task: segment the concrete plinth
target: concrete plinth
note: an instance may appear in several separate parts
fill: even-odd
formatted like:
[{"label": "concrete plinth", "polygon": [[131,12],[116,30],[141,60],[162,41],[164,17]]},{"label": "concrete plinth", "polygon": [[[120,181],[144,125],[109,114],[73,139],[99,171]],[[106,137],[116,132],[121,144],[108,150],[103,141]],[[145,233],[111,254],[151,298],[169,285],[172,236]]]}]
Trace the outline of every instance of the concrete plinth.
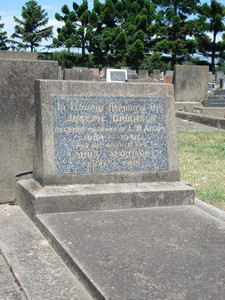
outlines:
[{"label": "concrete plinth", "polygon": [[82,185],[78,184],[74,185],[48,186],[43,187],[34,180],[32,178],[27,180],[20,180],[17,184],[17,200],[19,204],[28,215],[34,220],[36,214],[63,212],[98,210],[108,210],[134,208],[158,206],[183,205],[194,204],[194,189],[181,182],[151,182],[129,183],[90,184],[86,184]]}]

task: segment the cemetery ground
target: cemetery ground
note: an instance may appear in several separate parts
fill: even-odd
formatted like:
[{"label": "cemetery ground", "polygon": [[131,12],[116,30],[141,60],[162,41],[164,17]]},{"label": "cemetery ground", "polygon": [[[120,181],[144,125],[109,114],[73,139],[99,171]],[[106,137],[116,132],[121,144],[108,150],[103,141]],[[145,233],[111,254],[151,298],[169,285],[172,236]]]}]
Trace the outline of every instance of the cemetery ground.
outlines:
[{"label": "cemetery ground", "polygon": [[225,166],[225,131],[214,130],[216,131],[200,132],[190,132],[178,131],[178,137],[179,153],[181,176],[182,180],[190,183],[195,189],[197,198],[209,203],[225,211],[225,176],[224,172]]}]

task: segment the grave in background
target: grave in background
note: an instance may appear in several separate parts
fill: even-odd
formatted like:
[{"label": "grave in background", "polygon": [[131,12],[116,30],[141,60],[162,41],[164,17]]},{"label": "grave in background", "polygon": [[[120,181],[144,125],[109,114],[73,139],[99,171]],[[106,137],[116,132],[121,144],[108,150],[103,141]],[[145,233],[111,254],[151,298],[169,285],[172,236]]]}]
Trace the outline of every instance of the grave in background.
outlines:
[{"label": "grave in background", "polygon": [[127,69],[107,69],[106,72],[106,82],[126,82],[128,78],[127,75]]},{"label": "grave in background", "polygon": [[174,74],[174,81],[175,99],[175,103],[176,109],[191,109],[195,106],[197,106],[203,101],[207,98],[208,84],[208,78],[209,66],[191,66],[175,65]]},{"label": "grave in background", "polygon": [[168,205],[192,204],[194,200],[194,190],[180,182],[180,176],[176,138],[176,130],[174,112],[173,86],[164,84],[124,83],[55,81],[40,80],[36,82],[36,135],[34,149],[34,179],[18,181],[17,199],[26,212],[32,217],[36,214],[64,211],[129,208]]},{"label": "grave in background", "polygon": [[63,79],[66,80],[78,80],[91,81],[93,78],[93,71],[91,69],[85,68],[75,68],[69,69],[65,68],[63,71]]},{"label": "grave in background", "polygon": [[26,52],[12,51],[0,50],[0,59],[14,59],[31,60],[37,60],[37,52]]},{"label": "grave in background", "polygon": [[0,202],[11,202],[15,201],[15,191],[16,181],[19,177],[27,175],[33,171],[33,154],[34,132],[34,87],[35,79],[57,79],[58,73],[58,63],[49,61],[0,59],[0,129],[0,138],[1,142],[0,153]]},{"label": "grave in background", "polygon": [[225,89],[216,89],[213,93],[209,95],[207,99],[204,103],[204,106],[207,107],[225,107]]}]

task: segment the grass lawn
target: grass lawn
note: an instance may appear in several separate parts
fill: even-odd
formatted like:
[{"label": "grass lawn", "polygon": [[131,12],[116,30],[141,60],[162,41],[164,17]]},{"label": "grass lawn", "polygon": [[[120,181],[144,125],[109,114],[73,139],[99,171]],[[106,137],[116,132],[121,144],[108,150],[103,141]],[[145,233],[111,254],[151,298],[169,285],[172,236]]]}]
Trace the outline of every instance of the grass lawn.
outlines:
[{"label": "grass lawn", "polygon": [[225,131],[221,131],[215,130],[216,131],[204,132],[178,132],[179,158],[180,162],[181,178],[184,181],[189,182],[196,191],[196,197],[206,202],[210,203],[219,208],[225,210]]}]

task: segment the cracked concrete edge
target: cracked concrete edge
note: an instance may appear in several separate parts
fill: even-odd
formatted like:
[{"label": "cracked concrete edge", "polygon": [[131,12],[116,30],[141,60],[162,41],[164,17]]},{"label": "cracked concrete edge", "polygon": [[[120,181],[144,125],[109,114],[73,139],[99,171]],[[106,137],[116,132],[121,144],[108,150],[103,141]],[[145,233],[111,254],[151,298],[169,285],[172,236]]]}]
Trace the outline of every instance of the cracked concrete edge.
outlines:
[{"label": "cracked concrete edge", "polygon": [[[33,300],[40,300],[44,299],[53,300],[82,299],[89,300],[93,299],[84,286],[80,283],[79,279],[74,276],[62,260],[56,253],[45,238],[38,229],[17,205],[13,206],[5,204],[7,205],[0,205],[0,247],[4,255],[4,258],[12,269],[14,276],[20,284],[27,298]],[[1,299],[6,299],[7,290],[3,293],[5,293]]]},{"label": "cracked concrete edge", "polygon": [[205,212],[218,219],[222,221],[225,221],[225,211],[223,211],[220,209],[199,199],[197,198],[195,198],[195,202],[194,205]]}]

